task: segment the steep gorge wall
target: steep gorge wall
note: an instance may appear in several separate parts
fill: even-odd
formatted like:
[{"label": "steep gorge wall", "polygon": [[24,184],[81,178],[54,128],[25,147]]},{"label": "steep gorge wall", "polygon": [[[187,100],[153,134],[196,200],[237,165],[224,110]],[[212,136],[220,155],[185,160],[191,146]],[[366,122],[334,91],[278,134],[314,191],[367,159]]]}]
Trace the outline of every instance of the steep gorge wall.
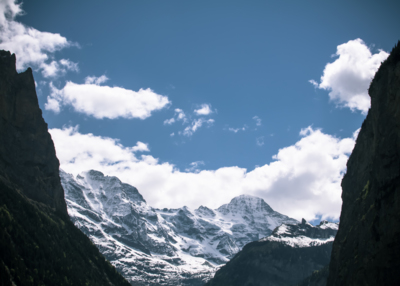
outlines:
[{"label": "steep gorge wall", "polygon": [[6,51],[0,51],[0,180],[7,185],[15,187],[30,199],[44,204],[66,215],[67,211],[64,195],[59,176],[59,162],[56,156],[54,145],[39,107],[32,70],[28,68],[24,73],[17,73],[15,56]]},{"label": "steep gorge wall", "polygon": [[342,196],[343,202],[339,230],[333,245],[332,255],[329,272],[328,285],[400,285],[400,276],[397,271],[400,267],[400,41],[385,62],[381,66],[371,84],[369,90],[371,98],[371,108],[362,126],[354,149],[347,164],[347,172],[342,181]]},{"label": "steep gorge wall", "polygon": [[64,194],[59,175],[59,162],[56,157],[54,145],[39,107],[31,68],[18,75],[15,66],[15,56],[5,51],[0,51],[0,286],[30,285],[34,286],[41,285],[100,285],[115,286],[120,285],[129,286],[129,284],[101,254],[94,244],[78,229],[73,225],[68,216]]}]

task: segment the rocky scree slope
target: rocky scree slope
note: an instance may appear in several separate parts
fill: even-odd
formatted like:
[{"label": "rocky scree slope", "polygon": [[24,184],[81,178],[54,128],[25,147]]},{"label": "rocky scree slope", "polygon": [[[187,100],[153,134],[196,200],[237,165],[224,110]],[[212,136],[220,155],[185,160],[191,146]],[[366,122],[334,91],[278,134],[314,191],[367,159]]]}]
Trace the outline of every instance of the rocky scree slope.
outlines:
[{"label": "rocky scree slope", "polygon": [[371,107],[359,133],[356,144],[347,164],[347,172],[342,181],[342,195],[343,203],[338,234],[334,242],[329,272],[328,285],[400,285],[400,276],[397,272],[400,268],[400,41],[388,57],[382,64],[371,83],[369,90],[369,94],[371,98]]},{"label": "rocky scree slope", "polygon": [[317,226],[312,226],[303,219],[301,223],[297,224],[284,224],[276,228],[271,235],[258,241],[247,244],[235,257],[224,266],[216,272],[215,276],[205,285],[210,286],[249,286],[296,285],[309,276],[315,271],[321,269],[329,263],[333,240],[338,228],[338,224],[323,221]]},{"label": "rocky scree slope", "polygon": [[230,203],[213,210],[203,206],[193,210],[187,207],[175,209],[156,209],[148,205],[136,188],[121,182],[118,178],[107,176],[94,170],[81,173],[75,178],[71,175],[61,171],[61,179],[65,192],[69,215],[76,226],[86,233],[100,250],[133,285],[202,285],[211,278],[217,269],[228,261],[246,244],[271,234],[272,230],[283,223],[297,223],[297,221],[276,212],[260,198],[244,195],[234,198]]},{"label": "rocky scree slope", "polygon": [[130,285],[103,256],[84,234],[74,226],[67,216],[67,210],[59,175],[59,163],[55,155],[54,145],[47,130],[47,125],[42,118],[35,90],[35,85],[31,68],[18,75],[15,65],[16,57],[8,52],[0,50],[0,285],[126,285]]}]

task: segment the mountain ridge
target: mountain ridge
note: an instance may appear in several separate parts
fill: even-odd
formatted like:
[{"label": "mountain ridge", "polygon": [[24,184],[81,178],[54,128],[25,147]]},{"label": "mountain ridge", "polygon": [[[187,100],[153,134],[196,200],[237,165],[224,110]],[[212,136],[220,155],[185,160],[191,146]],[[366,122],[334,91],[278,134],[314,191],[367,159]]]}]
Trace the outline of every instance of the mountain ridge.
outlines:
[{"label": "mountain ridge", "polygon": [[326,221],[321,221],[320,225],[314,226],[303,219],[301,223],[295,224],[284,224],[274,229],[271,235],[254,242],[249,243],[239,252],[224,266],[219,269],[211,280],[204,285],[209,286],[236,286],[295,285],[310,275],[315,271],[321,269],[329,263],[333,240],[338,228],[337,223],[330,223]]},{"label": "mountain ridge", "polygon": [[[79,174],[75,178],[71,175],[61,171],[61,180],[65,190],[68,208],[71,218],[75,225],[88,235],[101,251],[130,281],[144,285],[172,285],[178,283],[182,285],[203,285],[218,268],[232,257],[247,243],[269,235],[275,227],[283,222],[299,223],[297,221],[274,211],[263,199],[247,195],[236,197],[227,204],[213,210],[203,205],[194,210],[185,206],[177,209],[161,209],[149,207],[136,188],[121,182],[117,177],[107,176],[98,171],[91,170]],[[126,194],[127,189],[134,190],[135,196],[130,200]]]}]

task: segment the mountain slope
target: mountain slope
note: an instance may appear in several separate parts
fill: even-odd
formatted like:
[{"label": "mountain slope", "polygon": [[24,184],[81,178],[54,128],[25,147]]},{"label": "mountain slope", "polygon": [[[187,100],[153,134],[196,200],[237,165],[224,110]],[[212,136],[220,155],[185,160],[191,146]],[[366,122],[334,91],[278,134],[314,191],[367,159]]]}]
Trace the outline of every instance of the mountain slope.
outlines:
[{"label": "mountain slope", "polygon": [[400,266],[400,111],[400,41],[381,66],[373,79],[369,89],[369,93],[371,97],[371,108],[363,124],[357,139],[356,144],[347,164],[347,172],[342,181],[342,195],[343,203],[339,230],[333,246],[332,259],[330,264],[328,285],[400,285],[400,277],[397,272]]},{"label": "mountain slope", "polygon": [[18,285],[129,285],[111,265],[99,254],[98,250],[81,231],[76,228],[73,223],[58,216],[51,210],[46,210],[31,203],[22,195],[0,182],[0,285],[12,285],[11,281]]},{"label": "mountain slope", "polygon": [[59,164],[50,135],[47,131],[47,125],[42,118],[35,90],[35,85],[31,70],[18,74],[15,67],[15,56],[5,51],[0,51],[0,285],[129,285],[110,263],[105,260],[98,250],[83,233],[76,228],[68,218],[66,205],[58,171]]},{"label": "mountain slope", "polygon": [[91,170],[80,174],[76,178],[61,171],[61,180],[65,190],[68,209],[72,221],[98,246],[100,250],[117,268],[130,281],[144,285],[202,285],[214,274],[217,269],[235,255],[245,244],[270,234],[275,227],[283,223],[296,223],[298,222],[276,212],[261,199],[244,195],[234,198],[230,203],[213,210],[203,206],[195,210],[184,207],[177,209],[157,209],[149,207],[136,188],[121,182],[118,178],[106,176],[97,171]]},{"label": "mountain slope", "polygon": [[215,274],[214,278],[209,281],[206,286],[236,286],[295,285],[313,273],[313,271],[321,269],[329,263],[333,239],[337,231],[338,225],[324,221],[315,227],[303,220],[300,224],[292,225],[288,224],[284,224],[276,228],[271,235],[258,241],[247,244],[235,257],[219,270]]}]

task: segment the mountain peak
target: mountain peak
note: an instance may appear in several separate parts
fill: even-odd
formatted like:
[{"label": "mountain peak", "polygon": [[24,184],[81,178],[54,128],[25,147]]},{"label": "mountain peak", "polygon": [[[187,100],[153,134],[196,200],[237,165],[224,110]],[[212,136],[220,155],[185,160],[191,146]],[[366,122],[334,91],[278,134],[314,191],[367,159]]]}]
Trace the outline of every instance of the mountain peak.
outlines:
[{"label": "mountain peak", "polygon": [[103,200],[106,198],[116,200],[116,196],[120,197],[121,202],[127,199],[132,202],[146,202],[142,196],[135,187],[128,184],[124,183],[118,178],[114,176],[105,176],[102,172],[92,169],[92,170],[81,172],[76,178],[77,181],[84,186],[94,194],[98,199]]},{"label": "mountain peak", "polygon": [[270,213],[274,212],[272,208],[261,198],[250,195],[243,194],[243,195],[238,196],[233,198],[228,204],[225,204],[218,208],[217,210],[224,213],[229,212],[241,212],[245,211],[248,212],[263,211],[269,213]]}]

